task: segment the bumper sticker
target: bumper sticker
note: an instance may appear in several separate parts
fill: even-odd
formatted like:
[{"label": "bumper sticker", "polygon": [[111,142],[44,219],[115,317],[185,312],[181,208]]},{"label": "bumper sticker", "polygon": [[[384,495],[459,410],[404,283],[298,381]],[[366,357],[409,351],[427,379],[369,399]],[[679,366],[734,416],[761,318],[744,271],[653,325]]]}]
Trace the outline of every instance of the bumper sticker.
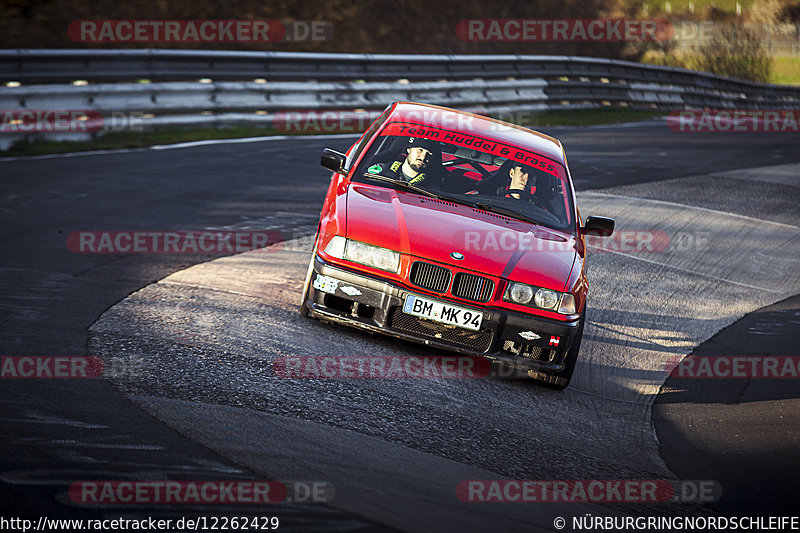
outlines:
[{"label": "bumper sticker", "polygon": [[526,340],[530,340],[541,339],[540,335],[539,335],[532,331],[523,331],[518,333],[520,337],[521,337]]},{"label": "bumper sticker", "polygon": [[340,280],[327,276],[318,274],[314,280],[313,284],[313,288],[329,294],[335,294],[337,288]]},{"label": "bumper sticker", "polygon": [[362,295],[362,293],[358,288],[350,286],[344,286],[339,289],[344,293],[350,296]]}]

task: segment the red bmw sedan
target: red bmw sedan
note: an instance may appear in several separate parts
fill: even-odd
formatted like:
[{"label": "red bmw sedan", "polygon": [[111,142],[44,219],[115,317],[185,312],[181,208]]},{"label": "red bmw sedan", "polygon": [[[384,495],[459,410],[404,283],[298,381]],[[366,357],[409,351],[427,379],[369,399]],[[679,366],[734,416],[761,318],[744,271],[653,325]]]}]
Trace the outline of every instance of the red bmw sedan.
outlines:
[{"label": "red bmw sedan", "polygon": [[615,225],[611,218],[590,216],[582,224],[564,151],[559,140],[529,129],[467,112],[416,103],[397,102],[389,106],[345,154],[325,148],[320,163],[333,173],[322,211],[300,306],[300,314],[426,344],[434,348],[481,356],[528,373],[531,379],[560,390],[568,386],[576,364],[585,320],[587,287],[585,235],[611,236]]}]

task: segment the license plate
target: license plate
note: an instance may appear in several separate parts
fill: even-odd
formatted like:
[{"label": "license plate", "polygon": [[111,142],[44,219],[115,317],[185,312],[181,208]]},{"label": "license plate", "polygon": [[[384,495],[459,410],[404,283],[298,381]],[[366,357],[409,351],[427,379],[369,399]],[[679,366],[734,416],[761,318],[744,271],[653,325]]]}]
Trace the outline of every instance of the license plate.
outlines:
[{"label": "license plate", "polygon": [[476,331],[480,329],[483,317],[481,312],[436,301],[424,298],[414,295],[408,295],[405,300],[403,308],[403,312],[417,317],[429,319],[438,322],[457,326]]}]

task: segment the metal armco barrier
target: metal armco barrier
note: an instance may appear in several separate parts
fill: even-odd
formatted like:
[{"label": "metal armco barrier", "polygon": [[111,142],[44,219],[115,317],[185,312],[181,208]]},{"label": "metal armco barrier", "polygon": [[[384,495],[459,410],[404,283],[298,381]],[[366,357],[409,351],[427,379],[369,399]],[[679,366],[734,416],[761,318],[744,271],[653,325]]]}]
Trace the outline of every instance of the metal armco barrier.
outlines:
[{"label": "metal armco barrier", "polygon": [[486,55],[376,55],[269,52],[165,50],[29,50],[0,50],[0,110],[81,109],[103,113],[138,112],[145,116],[138,126],[267,124],[275,113],[296,110],[377,110],[398,99],[496,112],[617,106],[671,110],[689,108],[740,109],[800,109],[800,87],[761,84],[677,68],[653,66],[617,60],[564,56]]}]

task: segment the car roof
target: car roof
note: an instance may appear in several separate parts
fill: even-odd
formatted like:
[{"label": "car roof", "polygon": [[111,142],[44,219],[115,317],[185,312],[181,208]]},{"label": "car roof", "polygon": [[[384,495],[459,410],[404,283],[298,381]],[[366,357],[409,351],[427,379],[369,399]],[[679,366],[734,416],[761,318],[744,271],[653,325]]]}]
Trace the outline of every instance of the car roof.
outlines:
[{"label": "car roof", "polygon": [[386,121],[406,121],[456,131],[460,133],[478,135],[483,138],[487,138],[497,142],[507,144],[531,151],[555,160],[565,165],[564,154],[560,141],[545,134],[520,126],[499,120],[465,111],[432,105],[412,102],[396,102]]}]

